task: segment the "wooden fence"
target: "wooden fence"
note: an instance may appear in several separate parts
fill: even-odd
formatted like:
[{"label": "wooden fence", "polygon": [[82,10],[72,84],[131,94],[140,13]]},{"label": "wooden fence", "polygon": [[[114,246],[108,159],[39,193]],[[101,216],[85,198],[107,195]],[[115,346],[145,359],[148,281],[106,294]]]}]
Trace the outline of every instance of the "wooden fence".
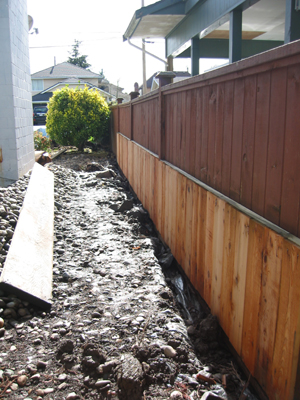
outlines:
[{"label": "wooden fence", "polygon": [[218,318],[221,325],[235,349],[271,400],[300,400],[300,239],[300,176],[298,172],[300,157],[300,41],[298,41],[207,74],[161,88],[129,103],[113,108],[114,133],[118,163],[167,244],[193,284]]},{"label": "wooden fence", "polygon": [[299,364],[300,333],[300,247],[290,241],[250,216],[237,209],[223,198],[206,189],[201,182],[160,160],[155,155],[118,133],[117,142],[117,156],[120,167],[128,179],[133,189],[149,213],[155,225],[194,286],[209,306],[213,315],[217,316],[220,324],[237,352],[250,372],[267,394],[270,400],[285,400],[300,399],[300,392],[295,391],[300,379]]},{"label": "wooden fence", "polygon": [[119,119],[114,132],[120,132],[184,171],[295,235],[300,236],[300,147],[300,41],[298,41],[212,72],[164,87],[141,98],[113,109],[113,117]]}]

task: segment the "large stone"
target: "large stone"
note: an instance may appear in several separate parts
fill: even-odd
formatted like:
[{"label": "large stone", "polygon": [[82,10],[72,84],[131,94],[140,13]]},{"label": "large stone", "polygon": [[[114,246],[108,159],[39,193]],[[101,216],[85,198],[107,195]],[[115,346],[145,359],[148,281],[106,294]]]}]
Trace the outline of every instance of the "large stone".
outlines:
[{"label": "large stone", "polygon": [[118,386],[120,390],[120,400],[140,400],[142,395],[143,389],[143,371],[142,367],[140,363],[136,358],[131,355],[127,354],[119,367],[117,374],[117,378]]}]

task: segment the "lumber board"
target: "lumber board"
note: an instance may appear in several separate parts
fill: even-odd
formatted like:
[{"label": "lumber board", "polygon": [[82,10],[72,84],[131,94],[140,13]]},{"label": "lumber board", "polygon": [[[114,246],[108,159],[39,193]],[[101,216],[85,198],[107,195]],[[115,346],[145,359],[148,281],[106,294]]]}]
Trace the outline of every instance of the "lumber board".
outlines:
[{"label": "lumber board", "polygon": [[207,195],[206,208],[205,217],[206,215],[205,234],[205,246],[204,269],[204,297],[209,307],[211,308],[211,292],[212,278],[213,256],[213,247],[214,227],[214,223],[215,199],[214,195],[208,192]]},{"label": "lumber board", "polygon": [[35,162],[31,175],[23,205],[13,237],[12,241],[0,279],[0,288],[6,291],[13,293],[26,300],[38,306],[46,309],[51,306],[52,290],[53,244],[53,240],[54,230],[53,226],[54,214],[54,178],[52,173]]},{"label": "lumber board", "polygon": [[224,230],[225,228],[225,202],[221,200],[214,196],[214,225],[213,248],[212,252],[213,256],[212,263],[212,283],[211,306],[211,310],[214,316],[215,314],[220,320],[220,307],[221,293],[223,261]]}]

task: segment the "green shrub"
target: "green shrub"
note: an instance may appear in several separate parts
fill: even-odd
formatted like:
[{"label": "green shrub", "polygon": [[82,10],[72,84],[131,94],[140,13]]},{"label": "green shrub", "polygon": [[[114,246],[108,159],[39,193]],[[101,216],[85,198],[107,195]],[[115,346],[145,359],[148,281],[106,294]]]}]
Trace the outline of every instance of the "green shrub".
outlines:
[{"label": "green shrub", "polygon": [[39,131],[38,130],[34,132],[34,144],[35,150],[48,151],[51,147],[51,140],[49,137],[43,136],[43,134]]},{"label": "green shrub", "polygon": [[109,118],[110,110],[105,100],[100,96],[99,92],[95,90],[81,89],[71,89],[67,87],[54,92],[49,104],[47,117],[46,128],[49,135],[57,144],[75,146],[82,151],[86,142],[92,138],[95,141],[105,141],[108,136]]}]

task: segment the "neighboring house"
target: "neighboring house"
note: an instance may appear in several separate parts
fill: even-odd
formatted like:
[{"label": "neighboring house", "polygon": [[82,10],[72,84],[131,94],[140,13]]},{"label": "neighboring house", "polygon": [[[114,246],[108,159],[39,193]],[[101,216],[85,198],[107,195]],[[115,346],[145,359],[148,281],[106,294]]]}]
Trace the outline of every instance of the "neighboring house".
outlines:
[{"label": "neighboring house", "polygon": [[[90,89],[94,89],[98,90],[108,103],[115,101],[117,97],[112,93],[102,89],[100,86],[103,79],[103,75],[95,73],[67,62],[63,62],[31,75],[32,87],[32,98],[33,106],[42,105],[47,105],[54,91],[62,88],[67,85],[71,88],[82,87],[83,89],[86,85]],[[122,97],[121,89],[119,97]]]},{"label": "neighboring house", "polygon": [[[147,88],[145,93],[144,94],[156,89],[159,87],[159,82],[156,76],[159,72],[155,72],[146,82],[147,84]],[[173,83],[189,78],[191,75],[189,72],[185,71],[173,71],[176,75],[173,79]],[[144,93],[143,92],[143,86],[142,84],[139,88],[140,94]]]}]

